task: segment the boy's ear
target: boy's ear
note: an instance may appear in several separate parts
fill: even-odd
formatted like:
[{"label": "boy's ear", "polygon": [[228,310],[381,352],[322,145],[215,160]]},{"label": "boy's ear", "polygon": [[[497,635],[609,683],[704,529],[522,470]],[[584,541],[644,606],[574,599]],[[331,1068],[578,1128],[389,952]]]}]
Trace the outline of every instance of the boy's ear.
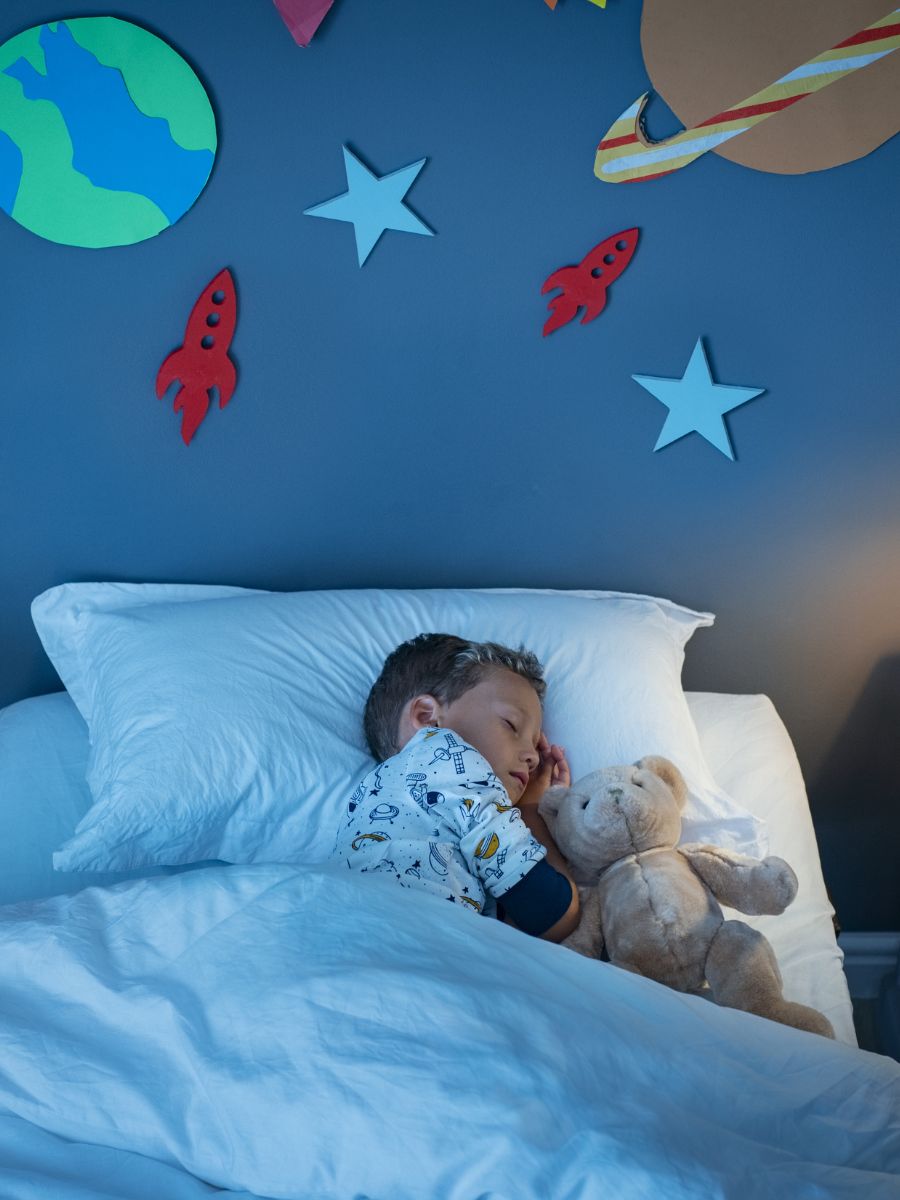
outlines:
[{"label": "boy's ear", "polygon": [[427,726],[440,725],[440,714],[441,706],[437,698],[430,694],[422,694],[411,699],[405,707],[401,720],[406,716],[415,731]]}]

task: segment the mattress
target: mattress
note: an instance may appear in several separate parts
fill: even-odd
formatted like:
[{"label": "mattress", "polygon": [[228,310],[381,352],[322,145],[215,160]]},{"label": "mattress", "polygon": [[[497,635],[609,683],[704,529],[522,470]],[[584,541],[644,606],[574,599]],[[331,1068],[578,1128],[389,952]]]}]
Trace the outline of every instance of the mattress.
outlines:
[{"label": "mattress", "polygon": [[[781,917],[740,917],[764,932],[775,949],[788,998],[817,1008],[829,1017],[840,1040],[856,1045],[849,994],[832,922],[833,911],[826,893],[803,778],[791,740],[771,701],[764,696],[687,693],[706,758],[718,783],[745,807],[768,822],[770,852],[786,859],[798,874],[799,888],[796,900]],[[193,868],[171,868],[115,874],[54,872],[51,860],[52,851],[70,835],[92,801],[85,777],[89,750],[88,729],[66,693],[60,692],[23,701],[0,711],[0,814],[4,835],[0,842],[0,904],[51,895],[143,875],[170,874]]]}]

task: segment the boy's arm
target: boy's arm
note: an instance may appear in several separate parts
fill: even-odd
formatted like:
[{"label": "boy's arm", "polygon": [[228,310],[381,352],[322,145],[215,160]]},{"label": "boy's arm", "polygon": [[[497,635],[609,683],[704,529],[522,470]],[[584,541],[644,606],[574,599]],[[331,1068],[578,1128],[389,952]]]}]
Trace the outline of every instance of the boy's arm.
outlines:
[{"label": "boy's arm", "polygon": [[580,903],[578,890],[571,876],[568,866],[538,809],[539,801],[549,786],[558,784],[569,787],[571,781],[570,770],[562,747],[548,742],[546,736],[542,731],[538,743],[540,760],[518,805],[521,816],[531,833],[547,850],[546,862],[568,880],[572,890],[572,899],[568,909],[558,921],[540,936],[547,941],[561,942],[578,927],[580,915]]},{"label": "boy's arm", "polygon": [[[569,783],[569,770],[561,747],[550,746],[542,733],[538,743],[539,761],[518,804],[511,804],[508,795],[484,758],[477,755],[478,773],[488,772],[483,779],[467,779],[465,785],[470,797],[483,798],[487,803],[475,807],[475,816],[470,816],[469,805],[464,819],[460,820],[459,848],[473,874],[481,880],[485,889],[496,896],[498,904],[505,912],[504,895],[520,889],[511,908],[519,912],[524,926],[509,921],[517,927],[533,926],[535,935],[555,942],[564,939],[578,923],[579,898],[564,861],[537,809],[538,802],[550,783]],[[511,885],[504,877],[505,890],[496,895],[494,883],[505,876],[500,867],[511,847],[518,851]],[[526,877],[536,883],[543,860],[550,879],[541,879],[537,897],[533,888],[525,895],[522,890]],[[545,846],[545,855],[535,863],[533,858],[535,841]],[[543,924],[541,917],[555,919],[553,925],[536,934]],[[495,866],[492,859],[502,845],[503,852]],[[458,785],[455,775],[449,786]],[[535,902],[542,911],[534,912]]]},{"label": "boy's arm", "polygon": [[538,799],[533,800],[530,796],[522,800],[518,807],[523,820],[532,834],[547,850],[546,861],[569,881],[572,888],[572,900],[568,909],[556,923],[539,936],[544,939],[559,943],[570,935],[578,926],[580,914],[580,905],[578,891],[569,871],[567,863],[556,845],[544,820],[538,811]]}]

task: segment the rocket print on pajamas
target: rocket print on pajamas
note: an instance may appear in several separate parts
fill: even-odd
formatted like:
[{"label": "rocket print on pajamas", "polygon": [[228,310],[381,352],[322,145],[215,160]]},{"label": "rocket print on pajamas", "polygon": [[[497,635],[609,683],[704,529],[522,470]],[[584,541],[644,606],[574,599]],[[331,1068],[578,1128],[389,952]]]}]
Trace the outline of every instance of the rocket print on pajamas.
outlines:
[{"label": "rocket print on pajamas", "polygon": [[461,775],[465,773],[465,766],[463,762],[463,754],[467,751],[473,751],[472,747],[458,740],[454,734],[448,731],[445,735],[445,746],[435,748],[432,762],[450,760],[453,764],[456,775]]},{"label": "rocket print on pajamas", "polygon": [[532,835],[500,781],[482,755],[450,729],[420,729],[400,753],[378,765],[354,789],[335,843],[334,856],[343,859],[348,869],[393,876],[401,886],[427,891],[475,913],[494,912],[494,901],[522,879],[547,852]]}]

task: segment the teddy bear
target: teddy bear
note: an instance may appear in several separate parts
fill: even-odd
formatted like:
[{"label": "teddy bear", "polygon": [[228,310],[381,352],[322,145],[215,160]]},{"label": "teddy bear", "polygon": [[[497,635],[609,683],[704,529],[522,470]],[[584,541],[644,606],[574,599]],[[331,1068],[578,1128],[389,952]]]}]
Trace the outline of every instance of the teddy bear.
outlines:
[{"label": "teddy bear", "polygon": [[791,1026],[833,1038],[835,1032],[826,1017],[814,1009],[785,999],[774,951],[765,936],[742,921],[725,919],[719,902],[747,914],[781,914],[797,895],[797,877],[782,858],[752,859],[715,846],[696,843],[678,845],[687,789],[679,769],[664,757],[648,756],[631,765],[609,767],[591,773],[570,787],[552,786],[543,795],[538,809],[569,866],[581,900],[581,923],[563,944],[588,956],[599,957],[604,940],[611,963],[684,992],[703,995],[721,1005],[744,1010]]}]

